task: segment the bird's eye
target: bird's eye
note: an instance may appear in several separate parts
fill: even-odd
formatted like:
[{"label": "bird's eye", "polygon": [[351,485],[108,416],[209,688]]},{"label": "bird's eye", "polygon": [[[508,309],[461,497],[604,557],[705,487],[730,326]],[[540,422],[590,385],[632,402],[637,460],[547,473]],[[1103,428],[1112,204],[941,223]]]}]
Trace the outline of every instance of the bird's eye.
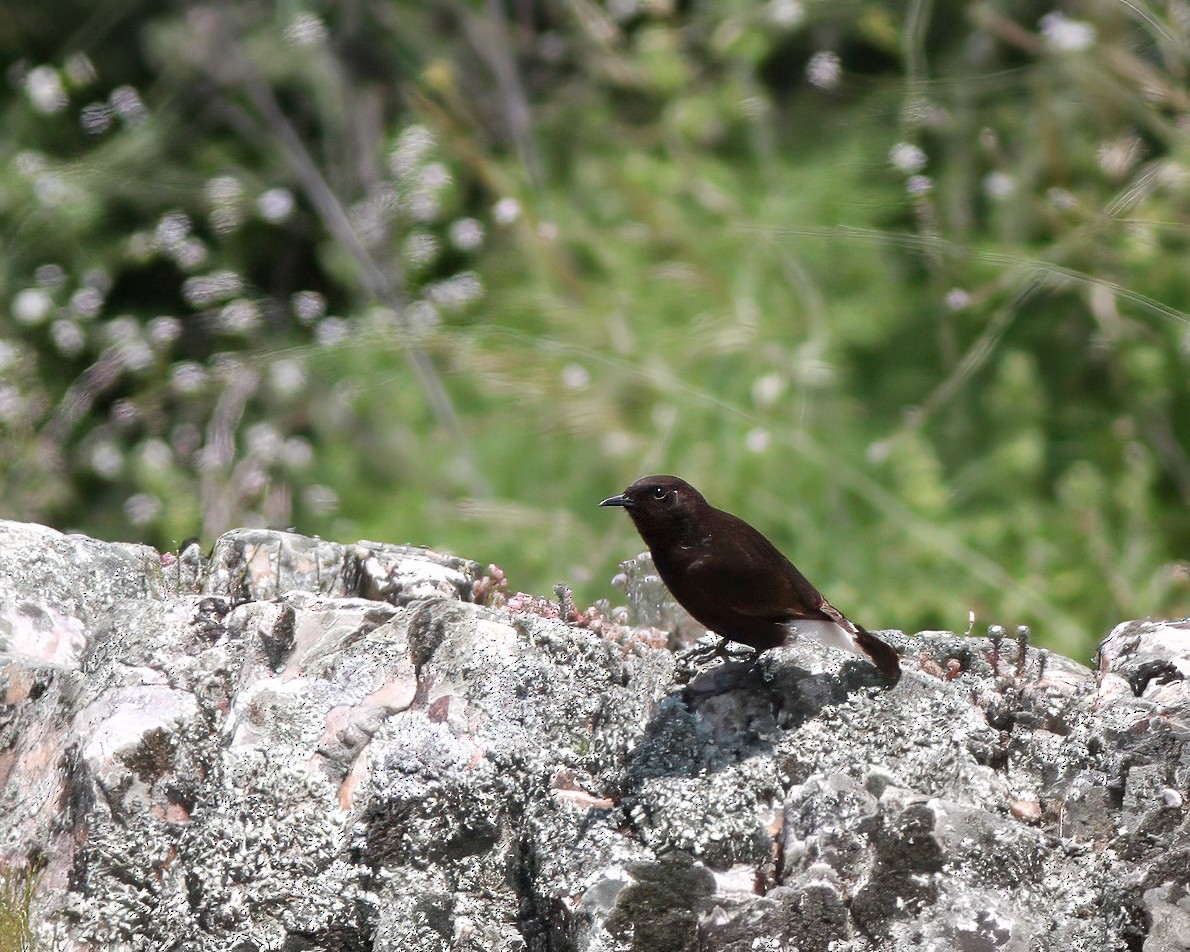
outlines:
[{"label": "bird's eye", "polygon": [[665,498],[667,494],[667,490],[661,486],[655,486],[652,494],[654,498],[660,500]]}]

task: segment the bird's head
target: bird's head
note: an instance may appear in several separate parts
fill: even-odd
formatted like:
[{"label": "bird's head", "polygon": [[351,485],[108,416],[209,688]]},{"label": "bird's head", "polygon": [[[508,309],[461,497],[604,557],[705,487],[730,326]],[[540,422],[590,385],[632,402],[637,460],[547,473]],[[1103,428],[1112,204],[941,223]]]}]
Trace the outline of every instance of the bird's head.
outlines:
[{"label": "bird's head", "polygon": [[669,475],[656,475],[639,478],[621,494],[602,500],[598,505],[623,507],[634,521],[640,534],[648,543],[668,537],[684,534],[694,523],[695,517],[709,507],[704,497],[687,482],[678,477]]}]

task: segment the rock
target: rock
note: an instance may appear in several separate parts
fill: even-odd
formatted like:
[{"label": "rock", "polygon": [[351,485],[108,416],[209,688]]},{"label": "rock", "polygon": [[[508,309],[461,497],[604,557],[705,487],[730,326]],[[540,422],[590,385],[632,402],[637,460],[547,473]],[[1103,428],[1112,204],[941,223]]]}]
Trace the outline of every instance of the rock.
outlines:
[{"label": "rock", "polygon": [[493,598],[477,564],[415,547],[329,543],[288,533],[241,530],[220,538],[208,558],[192,546],[178,555],[0,522],[0,864],[37,873],[32,918],[45,949],[372,950],[379,952],[679,952],[934,950],[1184,950],[1190,948],[1190,771],[1189,622],[1132,622],[1115,629],[1100,650],[1098,672],[1015,641],[881,632],[904,655],[904,677],[888,690],[864,663],[805,641],[759,661],[691,670],[658,644],[660,623],[682,625],[641,572],[632,615],[647,631],[528,596]]},{"label": "rock", "polygon": [[1101,695],[1124,703],[1136,697],[1141,705],[1173,715],[1183,730],[1190,731],[1190,724],[1184,716],[1190,701],[1190,621],[1166,622],[1134,621],[1118,625],[1101,644],[1098,655]]}]

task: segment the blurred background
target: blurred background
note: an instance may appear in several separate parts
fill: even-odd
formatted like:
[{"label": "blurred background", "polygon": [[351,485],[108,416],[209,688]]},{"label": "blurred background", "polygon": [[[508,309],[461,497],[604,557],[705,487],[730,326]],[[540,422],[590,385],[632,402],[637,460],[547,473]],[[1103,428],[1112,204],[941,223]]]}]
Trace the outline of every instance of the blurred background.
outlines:
[{"label": "blurred background", "polygon": [[642,548],[628,520],[595,504],[646,472],[675,472],[762,529],[850,615],[870,627],[975,629],[1030,623],[1037,641],[1088,661],[1096,641],[1121,619],[1190,614],[1190,85],[1190,3],[811,0],[362,0],[161,4],[144,0],[2,0],[0,34],[5,64],[0,149],[0,515],[167,549],[241,525],[286,527],[344,542],[366,539],[424,544],[503,567],[512,588],[546,595],[558,580],[573,585],[580,606],[608,594],[617,563]]}]

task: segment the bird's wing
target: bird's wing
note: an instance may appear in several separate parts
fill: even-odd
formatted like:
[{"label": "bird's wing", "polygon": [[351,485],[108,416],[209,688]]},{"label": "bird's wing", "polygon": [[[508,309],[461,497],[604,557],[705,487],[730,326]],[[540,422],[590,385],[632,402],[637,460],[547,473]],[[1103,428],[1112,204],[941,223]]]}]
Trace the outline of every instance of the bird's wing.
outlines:
[{"label": "bird's wing", "polygon": [[828,619],[851,633],[856,634],[862,629],[845,616],[836,608],[823,598],[818,610],[824,618]]},{"label": "bird's wing", "polygon": [[689,566],[689,574],[718,599],[731,605],[733,611],[745,616],[783,621],[799,619],[841,620],[851,625],[770,541],[748,524],[729,514],[723,513],[734,525],[733,531],[721,533],[708,541],[707,553]]}]

